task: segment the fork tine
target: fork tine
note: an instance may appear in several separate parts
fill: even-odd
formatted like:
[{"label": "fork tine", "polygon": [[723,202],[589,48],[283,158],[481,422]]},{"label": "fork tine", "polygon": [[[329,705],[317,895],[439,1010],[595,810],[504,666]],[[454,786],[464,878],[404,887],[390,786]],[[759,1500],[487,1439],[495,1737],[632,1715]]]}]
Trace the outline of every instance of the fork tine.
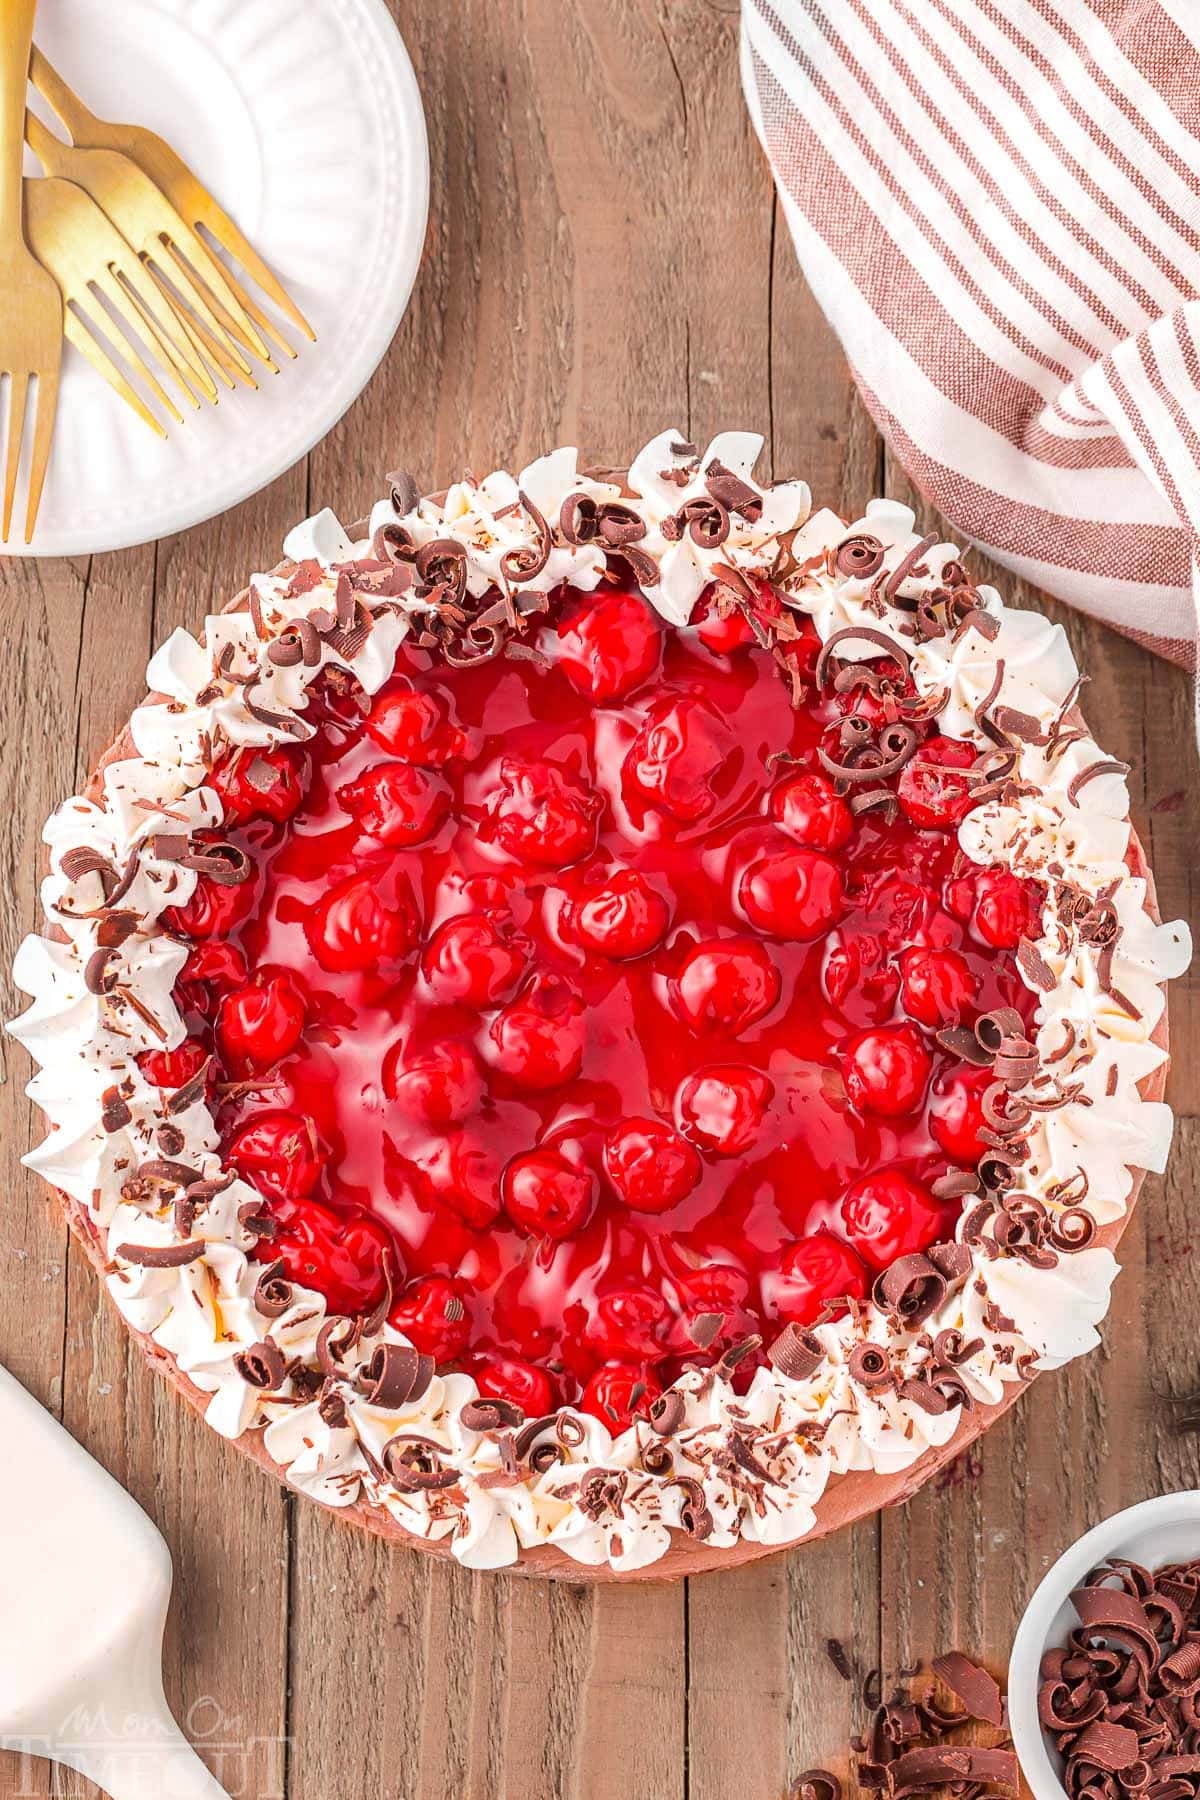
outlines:
[{"label": "fork tine", "polygon": [[166,438],[166,430],[137,394],[103,348],[98,338],[93,335],[82,313],[69,305],[64,311],[64,337],[86,357],[120,397],[161,437]]},{"label": "fork tine", "polygon": [[[226,388],[232,390],[236,385],[235,377],[243,375],[240,365],[235,364],[195,314],[186,310],[183,300],[170,286],[155,263],[147,260],[140,266],[176,319],[180,329],[187,337],[198,355],[202,357],[205,369],[214,372]],[[254,385],[252,377],[248,374],[242,377]]]},{"label": "fork tine", "polygon": [[[202,208],[197,208],[199,220],[223,248],[246,270],[257,285],[310,341],[316,342],[316,333],[269,268],[220,206],[205,191],[204,200],[208,203]],[[269,329],[278,343],[279,337],[265,322],[262,313],[252,309],[243,290],[238,290],[242,303],[260,329]]]},{"label": "fork tine", "polygon": [[198,342],[205,355],[227,387],[234,390],[239,379],[254,391],[258,391],[258,383],[252,371],[241,367],[228,356],[222,340],[218,340],[198,318],[185,318],[180,314],[185,326]]},{"label": "fork tine", "polygon": [[272,340],[290,360],[296,360],[297,352],[275,324],[231,274],[227,273],[227,279],[237,295],[243,307],[251,317],[263,336]]},{"label": "fork tine", "polygon": [[[135,340],[145,340],[151,333],[134,303],[111,269],[96,271],[92,283],[109,301],[128,328],[116,345],[156,392],[179,423],[183,423],[183,416],[169,399],[136,347],[128,342],[131,332]],[[164,352],[164,359],[185,399],[194,409],[199,407],[199,400],[184,378],[181,368],[173,365]]]},{"label": "fork tine", "polygon": [[52,369],[41,369],[38,374],[34,436],[27,497],[25,535],[26,546],[32,540],[49,460],[57,403],[59,379],[59,363],[57,357]]},{"label": "fork tine", "polygon": [[0,527],[0,539],[8,542],[19,465],[29,378],[27,374],[14,371],[10,376],[8,429],[2,523]]},{"label": "fork tine", "polygon": [[[248,347],[246,338],[218,292],[209,284],[206,269],[197,268],[174,240],[167,238],[165,247],[175,266],[178,280],[186,289],[189,299],[197,295],[204,299],[211,330],[214,326],[224,342],[237,349],[244,350]],[[262,350],[255,352],[272,373],[279,373],[278,367],[264,341]]]},{"label": "fork tine", "polygon": [[183,222],[182,244],[169,237],[164,239],[168,248],[182,261],[192,266],[194,279],[203,280],[209,292],[230,316],[232,333],[244,347],[265,360],[271,360],[267,345],[231,290],[224,266],[216,255],[190,226]]},{"label": "fork tine", "polygon": [[168,303],[146,268],[136,256],[131,256],[119,264],[110,265],[113,273],[130,294],[132,302],[146,318],[146,325],[176,367],[185,364],[189,381],[200,385],[206,397],[215,405],[218,398],[216,384],[184,322]]},{"label": "fork tine", "polygon": [[[164,246],[169,258],[165,266],[157,260],[148,259],[145,265],[175,310],[195,333],[197,319],[201,321],[209,333],[222,346],[226,366],[231,360],[243,376],[250,376],[251,366],[239,341],[229,335],[216,315],[203,290],[190,280],[186,265],[178,268],[173,245],[168,242]],[[185,307],[196,317],[189,317]]]}]

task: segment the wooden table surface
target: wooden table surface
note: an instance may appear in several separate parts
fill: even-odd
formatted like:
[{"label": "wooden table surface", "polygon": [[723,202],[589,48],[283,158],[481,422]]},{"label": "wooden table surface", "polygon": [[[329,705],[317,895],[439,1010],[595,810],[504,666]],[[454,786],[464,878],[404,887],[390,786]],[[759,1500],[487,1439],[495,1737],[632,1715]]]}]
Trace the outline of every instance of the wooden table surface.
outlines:
[{"label": "wooden table surface", "polygon": [[[1138,1498],[1197,1482],[1197,1437],[1180,1431],[1181,1401],[1200,1385],[1195,1333],[1200,1283],[1189,1218],[1200,1128],[1195,991],[1183,980],[1172,990],[1173,1101],[1180,1118],[1170,1174],[1146,1184],[1101,1351],[1042,1382],[995,1430],[908,1506],[813,1547],[683,1586],[585,1586],[470,1573],[360,1536],[262,1476],[149,1377],[38,1183],[17,1162],[39,1131],[21,1049],[1,1040],[0,1358],[138,1498],[167,1537],[177,1577],[165,1657],[168,1696],[231,1793],[260,1800],[616,1800],[780,1800],[796,1772],[839,1757],[857,1721],[854,1696],[822,1651],[830,1635],[887,1671],[957,1644],[1003,1666],[1017,1615],[1044,1568],[1087,1524]],[[0,827],[7,852],[0,965],[36,922],[42,818],[72,791],[140,697],[146,656],[179,623],[192,627],[276,554],[287,527],[323,504],[355,518],[399,461],[433,487],[467,467],[510,466],[566,440],[600,463],[618,462],[666,424],[699,441],[723,425],[762,430],[775,475],[805,474],[817,499],[854,517],[873,493],[910,494],[855,395],[834,339],[803,284],[738,90],[733,0],[392,0],[426,97],[432,160],[432,206],[424,266],[409,313],[383,365],[357,404],[306,461],[225,517],[157,545],[77,561],[9,561],[0,566],[4,675],[0,688]],[[1080,663],[1092,673],[1086,706],[1107,750],[1134,763],[1131,788],[1167,915],[1195,916],[1196,759],[1188,679],[1120,638],[1064,613]],[[75,1777],[0,1752],[0,1796],[94,1793]]]}]

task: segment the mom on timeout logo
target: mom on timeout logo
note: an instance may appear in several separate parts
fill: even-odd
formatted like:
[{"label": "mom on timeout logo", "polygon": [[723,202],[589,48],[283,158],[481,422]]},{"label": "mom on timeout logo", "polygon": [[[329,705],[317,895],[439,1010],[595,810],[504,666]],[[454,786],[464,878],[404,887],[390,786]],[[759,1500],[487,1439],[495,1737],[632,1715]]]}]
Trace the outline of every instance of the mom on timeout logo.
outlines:
[{"label": "mom on timeout logo", "polygon": [[120,1800],[216,1800],[221,1788],[233,1800],[285,1800],[288,1759],[293,1741],[290,1736],[250,1733],[242,1716],[227,1713],[215,1696],[201,1696],[192,1702],[182,1720],[184,1733],[220,1787],[207,1780],[188,1748],[166,1730],[160,1716],[134,1713],[115,1714],[102,1706],[73,1708],[53,1734],[0,1740],[0,1794],[11,1800],[45,1800],[47,1789],[46,1759],[74,1768]]}]

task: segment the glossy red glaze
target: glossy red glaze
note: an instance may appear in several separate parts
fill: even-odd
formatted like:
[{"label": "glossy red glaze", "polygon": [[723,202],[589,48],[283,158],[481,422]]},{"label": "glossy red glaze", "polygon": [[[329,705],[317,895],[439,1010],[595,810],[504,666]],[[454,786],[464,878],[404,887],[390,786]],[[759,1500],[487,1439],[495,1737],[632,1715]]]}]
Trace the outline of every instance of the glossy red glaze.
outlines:
[{"label": "glossy red glaze", "polygon": [[[219,1112],[226,1152],[279,1218],[281,1238],[261,1246],[346,1311],[376,1305],[384,1291],[382,1246],[394,1251],[393,1320],[432,1355],[495,1371],[493,1392],[574,1402],[620,1423],[693,1359],[789,1317],[808,1322],[830,1301],[865,1292],[885,1249],[917,1248],[950,1231],[957,1207],[936,1204],[930,1191],[975,1124],[955,1084],[975,1077],[935,1042],[945,1012],[966,1024],[997,1005],[1033,1006],[1008,953],[989,939],[1034,914],[1037,896],[1009,877],[963,868],[952,829],[871,810],[853,819],[816,760],[843,711],[869,707],[869,694],[793,704],[773,658],[708,608],[705,631],[665,632],[636,594],[601,590],[539,624],[534,640],[548,661],[496,661],[457,670],[406,644],[391,682],[371,701],[317,689],[310,713],[319,729],[296,762],[306,784],[303,804],[285,819],[259,814],[224,829],[254,858],[257,879],[178,908],[173,927],[198,941],[179,991],[196,1057],[217,1051],[216,1081],[239,1083],[252,1054],[231,1036],[238,992],[285,979],[303,1003],[302,1031],[250,1088],[234,1085]],[[715,1312],[723,1324],[705,1353],[690,1339],[689,1321]],[[808,627],[789,652],[810,677],[817,644]],[[961,750],[930,766],[958,772]]]}]

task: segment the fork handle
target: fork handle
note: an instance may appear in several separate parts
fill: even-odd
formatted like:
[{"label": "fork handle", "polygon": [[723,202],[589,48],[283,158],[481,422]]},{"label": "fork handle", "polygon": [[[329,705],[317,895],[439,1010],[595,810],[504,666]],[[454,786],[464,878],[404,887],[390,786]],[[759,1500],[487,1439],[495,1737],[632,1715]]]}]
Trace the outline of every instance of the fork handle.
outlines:
[{"label": "fork handle", "polygon": [[33,85],[49,103],[70,134],[73,144],[80,145],[84,143],[95,144],[105,129],[105,123],[89,110],[34,44],[29,69],[29,78]]},{"label": "fork handle", "polygon": [[23,241],[22,222],[22,169],[27,86],[36,0],[0,0],[0,242],[11,244]]}]

